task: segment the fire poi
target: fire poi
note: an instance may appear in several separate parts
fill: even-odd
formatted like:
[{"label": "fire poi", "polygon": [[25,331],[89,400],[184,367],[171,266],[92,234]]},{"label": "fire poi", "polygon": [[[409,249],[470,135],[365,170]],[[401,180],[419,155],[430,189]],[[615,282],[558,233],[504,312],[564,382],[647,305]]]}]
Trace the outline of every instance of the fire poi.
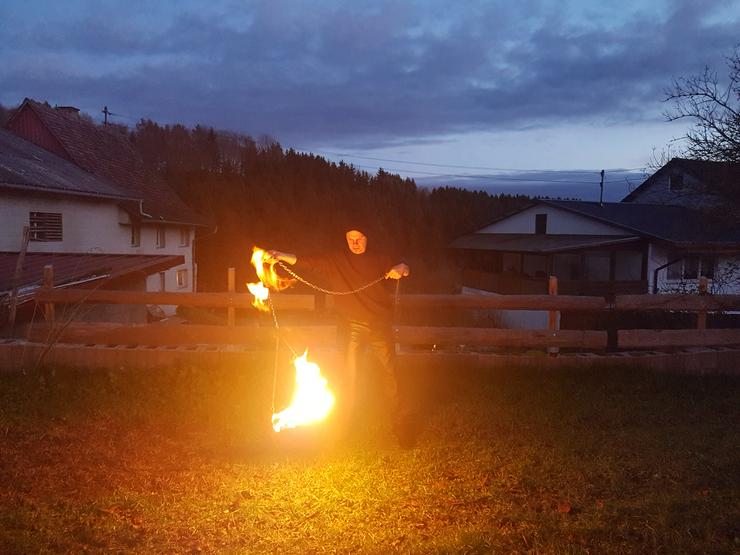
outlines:
[{"label": "fire poi", "polygon": [[[322,376],[320,368],[317,364],[308,360],[308,350],[303,355],[294,359],[295,373],[295,387],[290,405],[283,410],[272,415],[272,427],[277,432],[289,428],[318,423],[326,418],[334,406],[335,398],[326,379]],[[247,288],[254,297],[253,306],[263,311],[270,311],[269,290],[278,291],[283,290],[291,285],[294,281],[281,278],[274,269],[275,261],[262,249],[254,246],[251,262],[255,269],[259,282],[247,284]],[[273,309],[274,320],[277,327],[277,320]]]}]

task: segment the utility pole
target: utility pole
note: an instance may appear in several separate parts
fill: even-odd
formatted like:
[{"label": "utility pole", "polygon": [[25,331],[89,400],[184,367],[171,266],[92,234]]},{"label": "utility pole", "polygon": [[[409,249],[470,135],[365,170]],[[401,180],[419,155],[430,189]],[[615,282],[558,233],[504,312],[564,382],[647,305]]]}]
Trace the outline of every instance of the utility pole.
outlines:
[{"label": "utility pole", "polygon": [[108,109],[105,105],[102,111],[102,112],[104,115],[104,125],[108,125],[108,116],[111,114]]},{"label": "utility pole", "polygon": [[603,206],[603,197],[604,183],[604,179],[605,171],[602,169],[600,173],[601,178],[600,183],[600,200],[599,202],[600,206]]}]

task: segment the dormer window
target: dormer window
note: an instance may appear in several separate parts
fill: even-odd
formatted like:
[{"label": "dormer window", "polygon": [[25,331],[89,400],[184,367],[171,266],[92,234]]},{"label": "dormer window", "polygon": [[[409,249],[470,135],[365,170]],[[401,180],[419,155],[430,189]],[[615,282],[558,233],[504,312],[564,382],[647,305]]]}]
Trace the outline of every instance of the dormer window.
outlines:
[{"label": "dormer window", "polygon": [[670,191],[674,191],[675,192],[683,190],[684,186],[684,176],[680,173],[675,172],[669,175],[669,187]]}]

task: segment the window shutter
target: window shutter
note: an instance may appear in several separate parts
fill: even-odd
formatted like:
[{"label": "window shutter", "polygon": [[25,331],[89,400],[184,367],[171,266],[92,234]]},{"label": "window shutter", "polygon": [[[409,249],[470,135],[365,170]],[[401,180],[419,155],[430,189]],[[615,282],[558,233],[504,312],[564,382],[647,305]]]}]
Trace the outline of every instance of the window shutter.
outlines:
[{"label": "window shutter", "polygon": [[30,241],[45,242],[62,241],[63,237],[62,213],[30,212],[29,217]]}]

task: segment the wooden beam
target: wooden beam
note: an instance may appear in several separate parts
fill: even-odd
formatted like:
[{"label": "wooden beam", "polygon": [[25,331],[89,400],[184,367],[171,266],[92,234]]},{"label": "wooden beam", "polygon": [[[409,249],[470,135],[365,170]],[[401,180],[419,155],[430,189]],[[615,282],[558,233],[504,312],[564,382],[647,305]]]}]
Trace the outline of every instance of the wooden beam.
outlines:
[{"label": "wooden beam", "polygon": [[693,311],[706,310],[710,311],[727,310],[740,310],[740,295],[707,295],[656,294],[652,295],[617,295],[614,306],[618,310],[684,310]]},{"label": "wooden beam", "polygon": [[[235,267],[229,267],[227,273],[227,291],[232,294],[235,292]],[[233,327],[235,324],[235,309],[232,305],[227,308],[227,325]]]},{"label": "wooden beam", "polygon": [[[73,304],[83,302],[115,304],[156,304],[219,308],[233,307],[238,308],[252,308],[252,295],[248,293],[198,293],[184,292],[180,293],[79,289],[70,289],[58,290],[39,290],[35,296],[36,300],[41,303],[51,302]],[[272,299],[277,309],[288,310],[314,310],[314,295],[273,294]]]},{"label": "wooden beam", "polygon": [[[553,332],[557,331],[558,327],[558,319],[559,313],[555,310],[550,310],[548,313],[548,331]],[[550,275],[548,283],[548,294],[552,296],[558,296],[558,277]],[[548,355],[551,357],[558,357],[558,347],[548,347]]]},{"label": "wooden beam", "polygon": [[409,345],[465,345],[511,347],[576,347],[598,349],[606,349],[607,341],[607,335],[605,331],[582,330],[549,330],[543,329],[523,330],[492,328],[446,327],[402,326],[396,329],[396,337],[398,342]]},{"label": "wooden beam", "polygon": [[415,294],[413,295],[402,295],[400,299],[400,307],[405,308],[436,308],[449,307],[453,308],[527,310],[602,310],[610,307],[603,297],[567,295],[548,296],[544,295],[461,295],[453,294],[443,295]]},{"label": "wooden beam", "polygon": [[[45,292],[53,293],[54,281],[54,272],[53,265],[45,265],[43,268],[43,274],[42,291]],[[55,312],[53,301],[44,303],[44,317],[49,328],[53,327]]]},{"label": "wooden beam", "polygon": [[29,226],[24,226],[22,232],[22,238],[21,245],[13,277],[10,299],[8,322],[11,327],[14,326],[17,308],[18,292],[24,261],[30,236],[30,230]]},{"label": "wooden beam", "polygon": [[670,330],[632,329],[618,331],[618,342],[620,349],[641,348],[676,347],[689,347],[735,345],[740,345],[740,329],[708,329],[702,330],[692,329]]},{"label": "wooden beam", "polygon": [[[273,327],[251,326],[227,326],[176,324],[126,324],[70,322],[60,332],[59,343],[138,345],[160,346],[165,345],[245,345],[264,348],[274,348],[275,332]],[[282,326],[280,330],[280,337],[296,350],[336,345],[336,326]],[[48,328],[41,325],[31,325],[28,330],[28,339],[32,341],[45,342],[48,338]]]}]

